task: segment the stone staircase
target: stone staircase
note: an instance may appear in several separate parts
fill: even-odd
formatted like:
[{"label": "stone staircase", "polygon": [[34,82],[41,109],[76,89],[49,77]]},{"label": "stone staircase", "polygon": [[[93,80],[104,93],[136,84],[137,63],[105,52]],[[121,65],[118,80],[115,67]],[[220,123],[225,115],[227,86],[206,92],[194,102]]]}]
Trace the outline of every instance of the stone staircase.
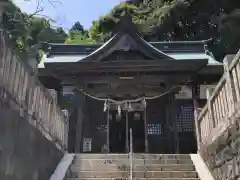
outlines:
[{"label": "stone staircase", "polygon": [[[190,155],[176,154],[169,155],[165,154],[133,154],[133,180],[142,180],[146,179],[151,180],[200,180],[190,157]],[[130,167],[129,158],[128,154],[79,154],[75,156],[75,157],[67,175],[67,180],[92,180],[96,179],[101,180],[125,180],[129,179],[130,175]]]}]

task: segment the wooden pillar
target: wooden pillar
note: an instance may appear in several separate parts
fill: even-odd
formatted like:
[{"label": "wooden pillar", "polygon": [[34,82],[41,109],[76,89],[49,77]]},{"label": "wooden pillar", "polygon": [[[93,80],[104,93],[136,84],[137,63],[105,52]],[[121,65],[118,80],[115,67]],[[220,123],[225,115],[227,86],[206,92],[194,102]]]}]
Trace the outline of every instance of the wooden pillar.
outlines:
[{"label": "wooden pillar", "polygon": [[170,94],[169,107],[171,110],[170,109],[171,115],[170,113],[171,120],[171,124],[173,132],[174,138],[175,153],[178,154],[180,153],[179,140],[179,136],[177,126],[177,109],[176,111],[177,105],[175,97],[175,93],[172,94]]},{"label": "wooden pillar", "polygon": [[129,115],[128,117],[129,113],[127,108],[126,110],[126,153],[129,153],[129,149],[130,151],[129,146]]},{"label": "wooden pillar", "polygon": [[144,107],[144,122],[145,136],[145,153],[148,153],[149,152],[148,143],[148,130],[147,115],[147,111],[146,107],[148,106]]},{"label": "wooden pillar", "polygon": [[164,118],[166,119],[164,123],[166,123],[163,125],[167,128],[164,128],[164,133],[165,137],[164,138],[166,142],[165,143],[165,148],[163,148],[163,152],[160,153],[166,153],[166,150],[168,153],[169,149],[169,141],[172,142],[173,140],[172,135],[171,137],[172,133],[172,130],[173,132],[171,125],[170,118],[170,114],[169,99],[169,95],[165,97],[167,97],[167,100],[165,100],[166,102],[165,101],[165,106],[164,108],[166,117]]},{"label": "wooden pillar", "polygon": [[107,146],[108,150],[107,150],[109,154],[110,150],[110,103],[108,103],[107,106]]},{"label": "wooden pillar", "polygon": [[75,153],[80,153],[82,149],[82,139],[83,129],[84,113],[84,109],[83,109],[85,105],[85,96],[80,93],[81,92],[76,92],[76,98],[78,99],[77,102],[77,114],[76,131],[76,138],[75,149]]}]

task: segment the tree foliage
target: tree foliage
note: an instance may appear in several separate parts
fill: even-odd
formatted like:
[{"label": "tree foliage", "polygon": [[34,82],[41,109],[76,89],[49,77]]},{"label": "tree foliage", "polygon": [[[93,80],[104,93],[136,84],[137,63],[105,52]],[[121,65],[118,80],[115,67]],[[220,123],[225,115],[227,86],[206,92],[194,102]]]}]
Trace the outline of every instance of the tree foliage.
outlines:
[{"label": "tree foliage", "polygon": [[70,30],[70,33],[73,32],[77,31],[82,32],[84,32],[84,28],[80,22],[78,21],[76,22],[75,22]]},{"label": "tree foliage", "polygon": [[104,42],[110,38],[120,18],[127,13],[133,17],[133,21],[136,25],[141,36],[148,41],[178,41],[199,40],[214,39],[210,45],[210,49],[218,60],[222,60],[225,55],[231,53],[236,53],[240,45],[240,1],[232,0],[209,0],[205,1],[195,0],[130,0],[120,3],[116,6],[108,13],[97,20],[93,21],[92,26],[86,31],[80,22],[75,22],[67,35],[62,28],[53,28],[50,21],[42,18],[31,16],[21,12],[13,3],[8,8],[4,17],[3,26],[9,33],[12,40],[20,51],[24,52],[28,52],[31,47],[42,42],[63,42],[71,44],[82,44]]},{"label": "tree foliage", "polygon": [[39,45],[43,42],[55,42],[59,43],[64,42],[67,36],[66,32],[61,28],[53,28],[51,25],[51,20],[49,20],[24,13],[14,4],[10,2],[5,11],[2,22],[2,28],[8,33],[10,38],[13,43],[13,44],[20,53],[20,55],[25,55],[30,52],[33,48],[33,46]]},{"label": "tree foliage", "polygon": [[96,42],[91,38],[89,36],[88,31],[84,29],[84,28],[81,24],[80,22],[75,22],[71,28],[69,32],[69,34],[67,38],[66,39],[65,43],[70,44],[91,44]]},{"label": "tree foliage", "polygon": [[221,60],[227,53],[236,53],[240,45],[239,37],[240,33],[239,29],[240,25],[240,1],[232,0],[210,0],[206,1],[194,0],[129,0],[128,2],[122,3],[113,8],[111,12],[98,20],[93,22],[93,24],[89,31],[89,36],[96,41],[106,41],[110,37],[116,23],[120,19],[118,18],[127,12],[132,15],[134,23],[138,26],[138,30],[145,39],[151,41],[178,41],[214,39],[210,45],[210,48],[217,59]]},{"label": "tree foliage", "polygon": [[68,37],[65,42],[65,43],[70,44],[92,44],[96,42],[88,36],[87,32],[76,31],[71,33],[70,33]]}]

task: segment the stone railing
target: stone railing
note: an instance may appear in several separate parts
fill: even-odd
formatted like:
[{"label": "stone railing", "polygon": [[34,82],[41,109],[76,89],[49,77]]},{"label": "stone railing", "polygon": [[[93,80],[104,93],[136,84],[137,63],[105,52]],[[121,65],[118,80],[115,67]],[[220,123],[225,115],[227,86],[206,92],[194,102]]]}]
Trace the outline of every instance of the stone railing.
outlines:
[{"label": "stone railing", "polygon": [[240,176],[240,129],[240,60],[240,51],[235,55],[228,55],[224,60],[224,74],[214,90],[211,96],[208,91],[208,98],[207,103],[204,108],[200,110],[200,112],[196,114],[195,118],[197,135],[198,145],[198,152],[201,156],[208,167],[213,176],[217,180],[227,180],[238,179]]},{"label": "stone railing", "polygon": [[68,131],[68,118],[67,112],[61,110],[58,105],[55,98],[51,94],[48,89],[44,88],[38,80],[35,74],[27,63],[23,62],[13,51],[8,38],[4,32],[0,30],[0,110],[4,110],[4,108],[10,108],[20,113],[18,114],[28,120],[30,124],[37,128],[45,137],[56,144],[59,149],[65,151],[67,147]]},{"label": "stone railing", "polygon": [[238,113],[240,110],[240,50],[235,56],[229,55],[224,59],[224,74],[211,95],[208,96],[207,104],[203,108],[198,114],[196,118],[196,126],[198,138],[198,146],[211,144],[213,142],[224,132],[233,124],[234,124],[237,119]]}]

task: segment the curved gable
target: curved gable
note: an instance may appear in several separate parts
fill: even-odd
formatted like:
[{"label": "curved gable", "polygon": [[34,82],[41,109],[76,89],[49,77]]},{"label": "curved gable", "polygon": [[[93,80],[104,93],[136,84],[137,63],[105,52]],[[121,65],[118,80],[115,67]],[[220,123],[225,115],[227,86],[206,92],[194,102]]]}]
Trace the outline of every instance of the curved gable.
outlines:
[{"label": "curved gable", "polygon": [[[94,62],[110,60],[112,59],[108,56],[111,56],[117,52],[119,52],[117,54],[122,51],[124,55],[125,56],[129,54],[132,54],[132,52],[138,53],[136,57],[137,57],[141,58],[138,60],[157,60],[161,59],[168,60],[174,60],[174,59],[153,46],[142,38],[139,35],[136,30],[131,20],[127,20],[130,22],[126,22],[126,18],[122,19],[124,20],[120,20],[116,34],[109,40],[99,48],[97,50],[93,52],[85,58],[79,61],[82,61],[80,62],[89,61],[96,61]],[[129,58],[128,58],[124,60],[129,60]],[[117,60],[118,58],[113,57]]]},{"label": "curved gable", "polygon": [[139,35],[135,34],[135,35],[124,34],[120,32],[120,33],[116,34],[112,39],[103,45],[98,49],[89,55],[84,59],[81,60],[81,62],[86,61],[103,61],[110,58],[107,57],[115,53],[113,52],[118,52],[122,51],[125,57],[128,53],[132,55],[132,52],[136,52],[136,57],[142,58],[138,60],[142,60],[146,59],[151,60],[163,59],[168,60],[166,59],[174,60],[173,58],[167,55],[154,47],[142,39]]}]

